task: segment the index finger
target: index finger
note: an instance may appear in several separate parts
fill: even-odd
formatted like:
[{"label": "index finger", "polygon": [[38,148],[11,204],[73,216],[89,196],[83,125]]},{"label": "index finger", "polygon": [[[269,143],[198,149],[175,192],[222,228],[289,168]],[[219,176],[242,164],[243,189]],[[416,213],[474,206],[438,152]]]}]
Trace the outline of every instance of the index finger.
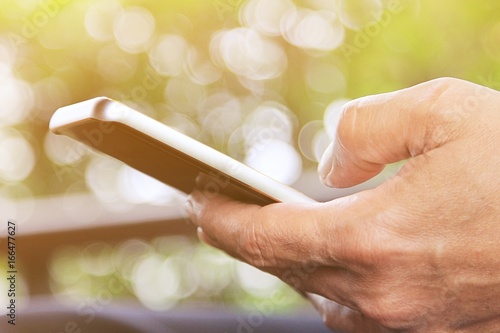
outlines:
[{"label": "index finger", "polygon": [[220,195],[209,198],[198,190],[189,195],[190,217],[193,223],[201,229],[200,238],[209,244],[226,252],[230,255],[260,269],[275,275],[298,290],[322,295],[356,309],[356,296],[351,293],[359,286],[358,281],[373,265],[371,257],[381,252],[379,247],[386,243],[378,241],[379,237],[385,238],[384,234],[374,221],[381,218],[382,201],[376,192],[369,191],[342,198],[326,203],[290,204],[278,203],[262,207],[235,201]]},{"label": "index finger", "polygon": [[[314,219],[310,219],[297,220],[296,217],[305,213],[304,209],[312,208],[310,204],[296,204],[292,205],[280,204],[273,204],[262,207],[257,205],[248,204],[232,200],[222,195],[208,198],[200,191],[195,191],[187,198],[190,205],[190,220],[204,232],[200,235],[206,242],[227,252],[233,256],[260,268],[273,268],[284,267],[300,260],[304,260],[313,247],[319,247],[318,239],[311,239],[311,235],[316,235],[320,226]],[[291,213],[296,216],[292,218],[286,218]],[[291,210],[297,210],[295,215]]]},{"label": "index finger", "polygon": [[371,243],[373,235],[370,231],[374,226],[372,219],[379,215],[381,204],[375,194],[368,192],[342,198],[326,203],[318,203],[288,204],[280,203],[268,205],[263,207],[235,201],[220,195],[208,199],[201,191],[195,191],[188,198],[191,221],[203,230],[201,236],[207,243],[225,251],[234,257],[265,270],[272,272],[298,264],[312,264],[333,267],[348,267],[355,270],[359,258],[360,248]]}]

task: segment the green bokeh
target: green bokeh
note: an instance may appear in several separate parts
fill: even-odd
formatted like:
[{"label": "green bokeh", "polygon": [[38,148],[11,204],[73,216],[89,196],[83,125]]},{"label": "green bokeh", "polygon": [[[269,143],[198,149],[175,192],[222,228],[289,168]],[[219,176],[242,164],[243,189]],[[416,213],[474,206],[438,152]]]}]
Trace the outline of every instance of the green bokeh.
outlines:
[{"label": "green bokeh", "polygon": [[[500,89],[500,0],[383,0],[386,7],[381,18],[359,30],[346,29],[345,40],[339,48],[328,52],[304,49],[290,44],[281,36],[267,37],[282,48],[288,60],[287,70],[279,77],[262,83],[270,98],[265,93],[261,96],[242,85],[237,76],[225,67],[219,79],[201,88],[209,95],[222,90],[240,100],[251,99],[254,104],[271,100],[278,101],[290,109],[298,119],[297,131],[310,121],[321,120],[328,105],[338,99],[349,99],[404,88],[438,77],[451,76],[479,83],[496,89]],[[0,81],[11,75],[27,82],[35,92],[33,105],[25,121],[14,126],[34,149],[36,164],[30,175],[20,183],[0,179],[0,189],[12,199],[28,196],[27,187],[37,197],[74,192],[88,191],[84,178],[90,157],[69,165],[56,165],[45,154],[44,141],[50,117],[56,108],[100,95],[104,95],[127,102],[158,119],[166,119],[182,113],[200,129],[199,139],[227,153],[227,143],[216,142],[203,126],[203,110],[186,109],[170,103],[165,97],[165,87],[179,78],[154,74],[146,51],[133,54],[120,50],[115,40],[96,41],[87,34],[84,21],[90,7],[100,4],[101,0],[3,0],[0,15],[0,44],[15,59],[6,67],[0,65]],[[180,35],[195,49],[210,60],[209,43],[216,32],[240,27],[239,12],[246,2],[237,0],[166,0],[162,1],[126,0],[116,1],[124,8],[140,7],[149,11],[155,19],[155,38],[168,34]],[[192,295],[191,300],[251,304],[258,302],[257,296],[246,293],[233,281],[217,295],[207,295],[200,291]],[[63,291],[70,289],[84,290],[89,296],[95,296],[101,285],[112,278],[123,279],[116,271],[100,277],[81,271],[82,282],[66,285],[54,277],[54,290]],[[308,85],[308,77],[319,65],[332,69],[338,76],[322,78],[322,87],[339,87],[319,92]],[[100,59],[111,64],[118,59],[124,66],[106,74],[99,65],[99,54],[108,49],[122,56]],[[83,249],[76,249],[67,261],[55,260],[51,264],[56,272],[72,270]],[[134,89],[143,85],[144,79],[153,77],[159,83],[138,101],[133,95]],[[286,307],[301,304],[299,299],[291,290],[286,290],[289,300]],[[312,8],[321,1],[294,1],[297,6]],[[352,15],[367,16],[361,5]],[[133,294],[127,287],[120,296],[127,297]],[[184,256],[193,245],[179,248]],[[194,90],[186,89],[187,100],[194,95]],[[120,69],[135,67],[130,75]],[[315,167],[314,163],[304,159],[305,165]],[[176,254],[158,251],[166,257]],[[346,0],[330,1],[336,5]],[[402,10],[390,11],[394,5]],[[200,265],[197,270],[211,269]],[[208,252],[201,244],[197,248]]]},{"label": "green bokeh", "polygon": [[[451,0],[435,1],[402,0],[396,4],[404,10],[394,13],[386,9],[380,22],[359,31],[346,30],[346,37],[343,46],[330,52],[313,52],[290,45],[280,37],[270,37],[285,50],[288,60],[288,68],[277,85],[273,79],[265,86],[279,86],[273,88],[283,101],[297,116],[301,126],[312,120],[321,119],[327,105],[337,98],[351,98],[403,88],[437,77],[452,76],[498,88],[500,77],[500,3],[495,0],[474,1],[470,0]],[[58,166],[51,163],[44,154],[43,141],[50,116],[56,107],[104,94],[120,100],[130,96],[130,92],[148,75],[148,56],[144,53],[131,55],[130,59],[137,63],[137,69],[131,77],[121,80],[112,79],[98,71],[97,60],[99,52],[110,45],[117,46],[114,41],[98,42],[89,37],[84,26],[85,12],[99,1],[72,0],[20,1],[3,1],[0,16],[0,35],[17,50],[13,71],[16,76],[35,86],[41,81],[51,78],[63,83],[66,94],[58,94],[58,86],[39,91],[30,117],[17,127],[35,148],[37,164],[34,170],[24,182],[36,196],[64,193],[69,185],[81,180],[85,169],[86,161],[70,166]],[[233,0],[146,1],[129,0],[120,2],[124,8],[139,6],[150,11],[156,20],[155,35],[180,34],[200,52],[208,55],[210,39],[215,32],[240,26],[238,12],[244,2]],[[305,82],[311,66],[320,63],[333,65],[341,72],[345,80],[345,88],[331,93],[312,92]],[[156,109],[156,116],[161,119],[173,112],[183,112],[187,110],[171,109],[164,97],[164,86],[173,78],[162,77],[159,86],[144,97],[146,103]],[[251,95],[230,71],[224,70],[221,79],[207,87],[211,92],[222,88],[239,97]],[[205,142],[225,151],[224,145],[217,145],[206,136]],[[297,5],[311,7],[314,1],[296,1]],[[62,170],[63,180],[54,177],[55,172]],[[396,2],[387,0],[383,2],[388,6]]]}]

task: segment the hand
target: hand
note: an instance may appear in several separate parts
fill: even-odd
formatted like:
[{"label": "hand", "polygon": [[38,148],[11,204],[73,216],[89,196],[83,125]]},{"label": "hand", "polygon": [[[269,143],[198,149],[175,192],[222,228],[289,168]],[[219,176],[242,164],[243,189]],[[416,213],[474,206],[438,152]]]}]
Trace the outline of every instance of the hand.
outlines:
[{"label": "hand", "polygon": [[189,198],[191,219],[198,226],[201,239],[239,259],[277,276],[300,291],[320,295],[311,295],[311,299],[329,327],[348,332],[500,332],[500,176],[500,92],[455,79],[438,79],[407,89],[391,93],[362,98],[346,105],[338,127],[337,136],[320,163],[319,173],[323,182],[330,186],[347,187],[360,183],[376,175],[389,163],[409,159],[397,175],[376,188],[325,203],[309,204],[275,204],[262,207],[235,202],[221,196],[209,198],[200,192],[193,193]]}]

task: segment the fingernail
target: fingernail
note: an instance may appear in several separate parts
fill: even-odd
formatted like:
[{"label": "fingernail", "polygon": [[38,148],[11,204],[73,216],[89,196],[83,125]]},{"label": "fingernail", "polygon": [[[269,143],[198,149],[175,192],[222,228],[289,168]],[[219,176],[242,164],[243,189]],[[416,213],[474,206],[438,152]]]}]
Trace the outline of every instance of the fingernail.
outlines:
[{"label": "fingernail", "polygon": [[328,147],[323,154],[321,159],[318,165],[318,174],[322,183],[328,185],[328,175],[330,174],[332,167],[332,159],[333,143],[331,143]]},{"label": "fingernail", "polygon": [[333,148],[333,142],[328,145],[328,146],[325,150],[320,160],[318,167],[319,172],[323,172],[328,170],[323,170],[330,165],[329,161],[331,157],[331,152]]}]

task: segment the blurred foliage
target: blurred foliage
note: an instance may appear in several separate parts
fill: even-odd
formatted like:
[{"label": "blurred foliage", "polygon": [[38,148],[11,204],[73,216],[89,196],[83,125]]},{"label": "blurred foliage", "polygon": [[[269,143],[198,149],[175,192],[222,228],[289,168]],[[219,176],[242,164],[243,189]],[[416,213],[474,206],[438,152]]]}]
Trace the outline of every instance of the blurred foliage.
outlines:
[{"label": "blurred foliage", "polygon": [[[273,114],[285,117],[290,134],[271,133],[304,154],[297,134],[305,127],[321,131],[333,125],[322,123],[326,109],[334,102],[407,87],[436,77],[449,76],[461,78],[500,89],[500,2],[496,0],[279,0],[182,0],[147,1],[140,0],[3,0],[0,15],[0,93],[2,105],[0,111],[0,197],[16,198],[89,191],[92,167],[102,162],[93,154],[75,154],[75,144],[47,135],[50,116],[58,107],[102,95],[126,102],[135,108],[239,159],[246,160],[238,147],[251,145],[250,134],[242,124],[251,120],[260,126],[263,121],[254,114],[259,107],[274,108]],[[98,251],[92,254],[89,249],[65,249],[51,264],[54,292],[99,296],[106,284],[116,279],[125,286],[117,295],[142,295],[133,286],[134,280],[115,270],[116,252],[124,245],[93,244],[90,248]],[[258,296],[242,291],[235,281],[233,261],[225,271],[231,278],[213,295],[203,289],[203,282],[184,295],[196,300],[228,299],[233,302]],[[148,249],[150,263],[168,264],[168,258],[177,255],[183,259],[193,244],[185,244],[177,251],[158,249],[158,245],[135,243]],[[198,270],[190,275],[195,280],[214,267],[172,265],[162,273],[187,276],[183,270]],[[176,303],[183,299],[167,294],[160,305],[144,302],[153,308],[167,306],[171,296]],[[304,168],[315,167],[315,159],[302,156]],[[331,135],[330,130],[319,143],[319,152]],[[225,262],[219,254],[211,258],[217,262]],[[207,253],[207,248],[197,249],[198,253]],[[107,169],[116,173],[113,165]],[[297,301],[292,297],[288,305]]]},{"label": "blurred foliage", "polygon": [[[33,148],[35,163],[30,173],[21,182],[36,196],[86,190],[86,184],[74,185],[82,181],[88,158],[66,165],[54,163],[46,156],[44,143],[49,117],[58,107],[103,94],[124,101],[158,119],[185,114],[203,135],[197,138],[228,153],[226,144],[213,139],[212,135],[203,131],[203,109],[194,114],[186,105],[200,93],[205,97],[220,91],[236,96],[240,101],[251,96],[253,105],[270,100],[278,101],[294,112],[300,122],[296,132],[309,121],[322,119],[325,109],[332,101],[342,98],[352,99],[360,96],[398,89],[441,76],[458,77],[498,88],[500,73],[500,3],[495,0],[475,1],[387,0],[325,1],[319,0],[295,1],[297,8],[321,12],[330,11],[342,19],[344,38],[342,44],[330,50],[322,50],[295,45],[279,34],[264,36],[285,53],[287,65],[277,76],[262,80],[245,80],[219,62],[213,61],[222,74],[204,85],[190,81],[186,62],[175,74],[161,75],[156,71],[148,54],[155,43],[164,35],[181,36],[189,48],[194,48],[198,57],[205,62],[215,58],[210,44],[216,33],[245,26],[243,11],[250,1],[225,0],[153,1],[136,0],[118,1],[62,0],[5,0],[0,15],[0,35],[3,55],[1,77],[9,73],[29,84],[29,89],[24,98],[28,103],[29,112],[23,120],[14,126]],[[120,11],[141,9],[154,20],[153,35],[144,42],[144,49],[136,51],[124,50],[118,39],[129,38],[118,34],[115,20]],[[165,91],[169,84],[183,91],[188,103],[170,103]],[[91,37],[87,20],[95,8],[104,13],[95,23],[104,35]],[[147,79],[153,79],[155,84],[143,94],[133,94]],[[304,38],[312,38],[323,31],[303,29]],[[357,17],[367,17],[365,24],[351,26]],[[379,16],[374,5],[385,5],[385,11]],[[18,181],[0,179],[5,186]],[[267,54],[260,54],[261,62],[266,63]],[[3,103],[8,104],[12,97],[4,96]],[[397,12],[389,11],[390,6],[399,8]]]},{"label": "blurred foliage", "polygon": [[83,247],[70,247],[59,252],[50,264],[51,285],[55,296],[64,301],[81,302],[85,300],[87,306],[102,307],[117,299],[135,297],[146,306],[154,310],[161,311],[177,306],[196,304],[200,306],[212,303],[235,305],[245,308],[257,308],[274,299],[273,311],[280,312],[305,304],[304,299],[276,278],[235,260],[217,250],[183,237],[171,236],[158,238],[149,243],[138,239],[127,240],[112,246],[102,243],[91,243]]}]

